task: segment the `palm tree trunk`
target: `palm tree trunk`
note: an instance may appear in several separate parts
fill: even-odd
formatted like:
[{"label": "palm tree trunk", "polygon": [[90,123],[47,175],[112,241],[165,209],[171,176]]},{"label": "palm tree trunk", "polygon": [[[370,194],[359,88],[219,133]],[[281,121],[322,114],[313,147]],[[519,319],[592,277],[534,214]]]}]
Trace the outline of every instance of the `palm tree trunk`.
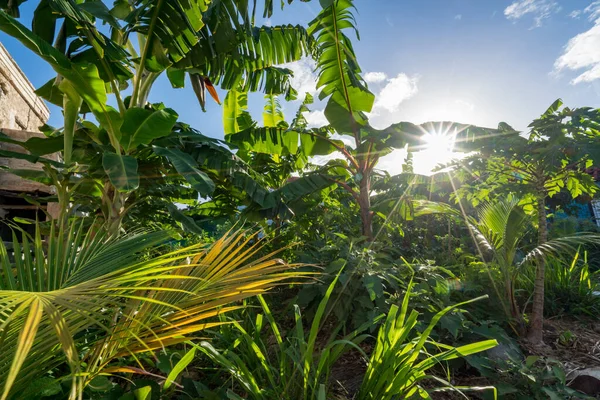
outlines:
[{"label": "palm tree trunk", "polygon": [[[545,262],[542,257],[538,257],[536,275],[535,279],[532,309],[532,315],[527,339],[534,344],[543,344],[543,323],[544,301],[545,267]],[[545,204],[545,193],[539,190],[537,198],[538,224],[538,246],[547,242],[547,220]]]}]

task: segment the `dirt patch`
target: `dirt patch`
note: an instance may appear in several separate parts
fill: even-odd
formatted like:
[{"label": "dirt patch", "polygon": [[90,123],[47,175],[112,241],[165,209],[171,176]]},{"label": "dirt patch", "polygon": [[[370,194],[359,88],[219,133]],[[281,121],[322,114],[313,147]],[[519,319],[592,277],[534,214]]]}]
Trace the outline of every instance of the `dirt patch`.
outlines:
[{"label": "dirt patch", "polygon": [[[338,361],[331,370],[330,381],[333,392],[337,399],[352,399],[358,391],[362,382],[365,373],[367,368],[367,361],[361,353],[357,350],[351,350],[344,354]],[[366,354],[370,354],[372,350],[372,346],[363,343],[361,347]]]},{"label": "dirt patch", "polygon": [[522,342],[521,345],[524,351],[531,355],[537,355],[555,359],[559,361],[563,364],[567,374],[575,370],[594,367],[600,367],[600,324],[596,321],[586,321],[570,319],[547,319],[544,323],[544,341],[546,345],[541,347],[533,347],[526,342]]}]

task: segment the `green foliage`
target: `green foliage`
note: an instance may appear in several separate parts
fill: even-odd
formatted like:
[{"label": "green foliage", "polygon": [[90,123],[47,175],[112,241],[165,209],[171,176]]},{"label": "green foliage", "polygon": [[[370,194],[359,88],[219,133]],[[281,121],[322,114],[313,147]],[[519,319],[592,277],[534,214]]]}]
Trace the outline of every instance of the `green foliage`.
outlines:
[{"label": "green foliage", "polygon": [[[418,394],[422,398],[431,398],[427,391],[420,385],[421,381],[429,377],[427,371],[438,363],[484,351],[497,345],[496,340],[489,340],[458,347],[447,346],[431,341],[429,337],[434,327],[445,314],[455,308],[478,299],[445,308],[434,316],[425,330],[420,333],[412,333],[417,323],[418,314],[415,310],[408,314],[409,293],[404,297],[401,308],[392,306],[385,322],[381,327],[379,331],[376,344],[369,360],[369,365],[356,399],[384,399],[407,398]],[[426,342],[443,351],[433,354],[425,348]],[[436,380],[448,388],[452,385],[436,377]],[[491,389],[495,392],[495,388],[478,388],[482,389]],[[409,284],[408,293],[413,285]]]},{"label": "green foliage", "polygon": [[[561,259],[552,258],[548,260],[545,284],[545,312],[547,317],[566,316],[586,316],[595,317],[600,311],[600,297],[595,294],[598,290],[599,272],[590,272],[586,252],[577,251],[573,257],[572,261]],[[529,289],[533,283],[532,276],[527,276],[523,285]]]},{"label": "green foliage", "polygon": [[[594,234],[580,234],[553,239],[537,246],[531,246],[527,241],[527,235],[533,223],[532,218],[525,213],[518,199],[511,197],[482,205],[478,211],[478,220],[465,215],[465,221],[475,242],[481,261],[485,262],[490,269],[497,268],[501,274],[501,282],[496,282],[491,272],[488,271],[492,286],[498,295],[507,317],[513,325],[516,332],[523,333],[523,322],[522,311],[518,303],[516,292],[519,281],[529,274],[530,281],[527,287],[527,293],[532,293],[534,278],[531,274],[536,272],[526,268],[532,263],[547,262],[564,263],[564,259],[577,251],[577,247],[581,245],[598,244],[600,237]],[[445,204],[422,201],[416,201],[416,215],[437,214],[460,215],[458,211]],[[568,278],[562,280],[572,281],[572,272],[567,272]],[[591,286],[587,289],[591,297]],[[587,269],[581,276],[587,276]]]},{"label": "green foliage", "polygon": [[352,12],[354,6],[352,0],[340,0],[321,2],[323,8],[319,15],[310,23],[309,34],[317,35],[317,42],[319,46],[319,54],[317,64],[319,75],[316,88],[322,88],[318,98],[322,99],[329,98],[324,112],[330,124],[339,132],[352,133],[356,134],[358,126],[366,124],[367,120],[364,112],[370,112],[375,99],[373,94],[367,89],[366,84],[359,75],[361,71],[355,56],[352,44],[344,30],[354,30],[358,38],[358,32]]},{"label": "green foliage", "polygon": [[[185,74],[189,75],[203,110],[207,91],[219,103],[212,81],[227,89],[240,87],[243,92],[263,90],[270,96],[285,93],[288,99],[296,95],[289,81],[293,71],[275,66],[298,60],[312,52],[312,39],[301,26],[256,27],[254,19],[257,4],[240,3],[230,0],[154,1],[116,2],[110,10],[103,2],[74,3],[66,0],[41,0],[35,14],[31,30],[0,9],[0,29],[14,37],[53,68],[58,76],[38,90],[40,96],[64,109],[64,128],[49,132],[47,143],[60,139],[62,147],[53,146],[54,151],[62,151],[66,165],[57,164],[39,157],[44,154],[35,153],[27,159],[45,164],[46,182],[56,186],[61,218],[66,218],[72,210],[71,201],[80,194],[83,180],[87,187],[93,186],[100,198],[86,197],[86,206],[94,213],[101,212],[113,232],[118,231],[127,212],[137,205],[151,203],[140,201],[148,189],[141,181],[147,178],[140,167],[154,157],[148,150],[155,149],[154,154],[165,158],[159,163],[163,168],[152,176],[159,180],[172,180],[174,170],[205,198],[216,190],[215,175],[231,184],[232,176],[221,171],[229,172],[234,156],[225,146],[212,146],[215,156],[224,161],[221,165],[210,167],[182,152],[190,150],[188,146],[158,145],[166,138],[176,138],[181,131],[175,112],[161,104],[148,105],[147,99],[154,82],[165,70],[174,87],[183,87]],[[20,176],[41,182],[39,174],[16,171]],[[80,114],[93,113],[97,124],[84,120]],[[266,16],[272,12],[273,3],[267,0],[264,4]],[[197,141],[197,146],[211,146],[210,140]],[[16,15],[13,4],[0,4]],[[106,103],[115,96],[117,110]],[[132,44],[132,35],[137,35],[139,48]],[[16,154],[3,152],[3,156],[24,158]],[[107,23],[108,29],[100,28],[99,23]],[[62,24],[56,36],[57,23]]]},{"label": "green foliage", "polygon": [[497,372],[487,374],[497,382],[496,387],[501,398],[509,400],[544,399],[558,400],[567,399],[589,399],[590,397],[568,387],[566,375],[564,368],[560,362],[554,359],[537,356],[530,356],[525,359],[509,359],[505,361],[496,361],[491,363]]},{"label": "green foliage", "polygon": [[365,354],[358,345],[369,336],[362,333],[373,321],[340,338],[335,337],[339,330],[335,330],[325,342],[320,336],[326,317],[326,309],[334,288],[338,281],[339,274],[329,286],[308,329],[305,333],[301,312],[299,306],[294,306],[294,325],[286,331],[284,327],[276,322],[275,318],[265,300],[259,296],[262,313],[246,318],[246,327],[235,321],[229,326],[223,326],[217,338],[225,339],[232,336],[236,339],[225,349],[219,350],[207,342],[202,342],[198,348],[214,362],[229,372],[249,399],[271,399],[277,397],[300,399],[326,399],[325,394],[329,392],[329,378],[332,367],[345,352],[355,349]]}]

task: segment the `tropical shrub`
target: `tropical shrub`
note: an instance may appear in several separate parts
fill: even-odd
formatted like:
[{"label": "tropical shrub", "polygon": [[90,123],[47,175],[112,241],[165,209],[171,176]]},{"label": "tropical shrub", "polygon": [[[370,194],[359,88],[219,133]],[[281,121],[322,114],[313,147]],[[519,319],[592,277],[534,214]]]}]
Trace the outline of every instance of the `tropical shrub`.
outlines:
[{"label": "tropical shrub", "polygon": [[[538,264],[546,264],[547,260],[553,258],[561,260],[577,251],[578,246],[583,245],[596,244],[600,242],[600,236],[586,233],[547,240],[533,247],[528,241],[528,235],[532,226],[532,218],[524,210],[519,199],[510,196],[490,203],[485,203],[478,208],[478,219],[466,215],[464,219],[477,246],[478,254],[487,267],[491,285],[502,305],[506,316],[515,331],[522,335],[525,331],[524,306],[519,304],[517,294],[517,285],[524,275],[524,271],[533,264],[539,274]],[[442,213],[453,215],[460,215],[459,211],[445,204],[419,201],[417,214]],[[534,282],[538,279],[533,279],[529,285],[530,293],[536,292]],[[498,275],[493,273],[494,268],[498,271],[501,277],[499,283],[493,278]]]},{"label": "tropical shrub", "polygon": [[[447,307],[433,317],[424,331],[420,332],[415,330],[419,313],[414,310],[408,314],[408,306],[410,295],[406,294],[400,308],[396,304],[392,306],[383,325],[379,329],[376,344],[370,357],[368,367],[359,391],[356,397],[358,400],[375,399],[390,400],[418,395],[422,398],[431,398],[428,392],[422,385],[424,380],[430,378],[443,385],[444,390],[453,389],[450,383],[428,374],[428,370],[440,363],[487,350],[497,345],[497,341],[492,339],[457,347],[448,346],[431,340],[430,335],[435,326],[444,315],[455,308],[480,299],[475,299],[452,306]],[[485,389],[496,390],[490,387]],[[410,283],[409,290],[413,287]]]},{"label": "tropical shrub", "polygon": [[[569,315],[574,316],[583,316],[596,317],[600,312],[599,280],[600,276],[599,272],[590,272],[588,262],[587,252],[577,251],[570,262],[564,259],[556,258],[549,258],[547,262],[547,272],[545,282],[545,310],[548,317]],[[524,277],[524,286],[530,288],[533,283],[531,274]]]},{"label": "tropical shrub", "polygon": [[[528,399],[543,400],[549,399],[553,400],[572,399],[591,399],[586,395],[568,387],[566,373],[562,364],[557,360],[535,356],[530,356],[524,359],[511,358],[503,360],[490,361],[490,367],[495,370],[486,374],[495,384],[500,398],[510,400],[524,400]],[[491,399],[491,396],[486,396],[485,399]]]},{"label": "tropical shrub", "polygon": [[[178,113],[159,102],[151,104],[148,100],[153,85],[161,75],[167,77],[174,88],[183,88],[188,79],[204,111],[207,93],[220,104],[214,84],[226,89],[240,88],[245,91],[263,91],[270,95],[283,94],[292,99],[297,94],[290,84],[292,70],[275,66],[295,61],[311,53],[314,41],[302,26],[259,26],[255,24],[256,4],[226,0],[173,1],[165,7],[162,1],[118,1],[110,6],[100,1],[92,5],[62,0],[43,0],[38,2],[30,30],[13,16],[19,16],[20,3],[0,3],[0,30],[15,38],[50,66],[58,75],[37,90],[37,94],[45,100],[62,108],[64,119],[63,128],[43,127],[47,138],[36,138],[37,144],[16,142],[0,132],[0,141],[24,146],[30,154],[7,152],[5,156],[20,158],[45,166],[43,171],[12,169],[12,173],[55,187],[62,219],[73,211],[72,206],[82,203],[109,222],[112,233],[119,231],[126,215],[133,207],[142,206],[141,216],[147,210],[160,214],[169,204],[195,202],[199,196],[227,199],[222,206],[230,212],[235,209],[234,201],[245,197],[233,178],[233,171],[245,175],[248,169],[220,141],[206,137],[179,121]],[[273,13],[273,1],[265,0],[263,8],[265,19]],[[43,157],[53,153],[60,153],[60,162]],[[224,197],[219,189],[233,187]],[[93,121],[84,119],[87,113],[93,115]],[[139,47],[132,44],[137,36]]]},{"label": "tropical shrub", "polygon": [[[319,335],[327,318],[327,305],[339,278],[339,273],[329,287],[309,325],[309,330],[305,332],[300,307],[294,305],[294,325],[287,330],[277,322],[266,301],[262,296],[257,297],[263,312],[247,320],[246,328],[236,321],[232,322],[233,328],[225,325],[221,327],[221,337],[227,336],[236,338],[227,348],[219,350],[207,342],[202,342],[198,348],[212,360],[230,373],[233,378],[250,399],[263,400],[278,398],[327,400],[330,383],[329,379],[332,367],[339,358],[350,349],[356,349],[364,355],[363,351],[358,345],[369,336],[363,333],[374,321],[365,324],[342,338],[338,338],[339,328],[329,333],[325,342]],[[242,398],[228,391],[230,398]]]},{"label": "tropical shrub", "polygon": [[[270,399],[276,397],[296,399],[330,399],[329,375],[332,368],[343,353],[352,349],[357,350],[363,357],[368,358],[359,345],[370,336],[362,333],[371,325],[375,325],[382,316],[377,317],[339,339],[341,324],[329,334],[320,330],[327,318],[327,303],[332,300],[333,289],[339,280],[339,273],[328,288],[310,325],[310,330],[305,333],[299,308],[295,306],[295,323],[286,333],[282,326],[277,324],[265,300],[259,297],[263,313],[248,320],[245,327],[233,320],[232,326],[220,326],[221,335],[226,332],[229,344],[227,348],[219,350],[207,342],[200,343],[199,348],[232,376],[242,391],[252,399]],[[411,283],[403,300],[401,309],[393,304],[384,323],[380,328],[363,382],[355,398],[360,399],[388,399],[405,398],[416,393],[429,396],[419,384],[424,379],[433,377],[425,372],[442,362],[487,350],[498,344],[494,339],[457,347],[449,346],[432,340],[431,333],[442,317],[455,308],[477,300],[472,300],[446,308],[433,317],[421,334],[417,332],[418,312],[413,310],[407,318],[408,306],[413,287]],[[270,325],[270,332],[264,332],[265,325]],[[326,339],[319,338],[320,333],[326,333]],[[442,351],[432,355],[433,348]],[[441,379],[433,378],[440,382],[449,385]],[[238,335],[231,336],[232,331],[237,331]],[[230,393],[230,398],[239,398]]]}]

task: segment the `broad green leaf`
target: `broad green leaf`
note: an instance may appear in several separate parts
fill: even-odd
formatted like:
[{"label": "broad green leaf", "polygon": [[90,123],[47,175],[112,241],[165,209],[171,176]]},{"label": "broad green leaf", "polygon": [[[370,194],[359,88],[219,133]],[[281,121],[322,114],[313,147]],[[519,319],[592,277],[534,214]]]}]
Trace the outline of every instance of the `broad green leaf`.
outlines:
[{"label": "broad green leaf", "polygon": [[192,186],[196,190],[203,196],[211,195],[215,189],[215,184],[206,173],[199,170],[197,162],[189,155],[177,149],[171,148],[166,148],[154,146],[153,149],[157,155],[166,157],[171,162],[175,168]]},{"label": "broad green leaf", "polygon": [[525,363],[528,368],[533,366],[540,358],[540,356],[528,356],[525,361],[526,361]]},{"label": "broad green leaf", "polygon": [[247,93],[235,90],[230,90],[226,96],[223,105],[223,121],[225,136],[246,130],[255,126],[255,123],[250,115],[248,111],[247,98]]},{"label": "broad green leaf", "polygon": [[324,114],[331,126],[339,133],[351,133],[358,130],[362,126],[366,125],[368,121],[365,115],[361,112],[353,111],[349,112],[346,106],[341,102],[336,100],[338,96],[332,96],[328,101],[324,111]]},{"label": "broad green leaf", "polygon": [[322,89],[318,97],[323,100],[329,97],[325,110],[325,115],[330,124],[340,133],[356,133],[359,127],[367,123],[365,112],[370,112],[374,103],[374,96],[367,88],[360,74],[361,70],[356,59],[351,41],[344,31],[351,30],[358,34],[354,21],[352,10],[354,6],[352,0],[346,0],[330,1],[321,1],[322,10],[319,14],[309,25],[309,34],[316,35],[320,51],[317,63],[318,76],[317,88]]},{"label": "broad green leaf", "polygon": [[[5,169],[9,172],[22,178],[41,183],[49,186],[53,184],[52,180],[45,172],[40,170],[24,169],[9,169]],[[1,166],[0,170],[3,169]]]},{"label": "broad green leaf", "polygon": [[301,149],[303,154],[307,156],[326,155],[333,153],[339,148],[345,148],[344,142],[340,140],[335,140],[328,137],[328,132],[314,129],[309,131],[303,132],[300,135]]},{"label": "broad green leaf", "polygon": [[37,137],[32,137],[22,144],[32,155],[41,156],[58,152],[63,150],[64,144],[64,140],[59,136],[54,137],[45,138]]},{"label": "broad green leaf", "polygon": [[563,99],[558,98],[560,99],[555,100],[542,115],[542,117],[551,115],[558,111],[562,106],[564,104],[562,100]]},{"label": "broad green leaf", "polygon": [[172,109],[167,108],[160,110],[152,110],[140,108],[131,108],[126,111],[120,130],[121,132],[121,137],[120,141],[125,151],[130,151],[143,144],[150,144],[154,139],[166,136],[171,133],[178,116]]},{"label": "broad green leaf", "polygon": [[51,165],[58,168],[63,168],[65,164],[50,159],[30,154],[27,154],[8,150],[4,150],[0,149],[0,157],[20,159],[25,160],[31,163],[41,163]]},{"label": "broad green leaf", "polygon": [[60,90],[64,93],[63,98],[63,106],[64,122],[63,137],[64,141],[63,150],[64,163],[68,165],[71,163],[71,159],[73,147],[74,134],[80,108],[82,104],[82,99],[72,84],[68,80],[64,79],[59,86]]},{"label": "broad green leaf", "polygon": [[109,24],[112,28],[117,29],[121,28],[117,20],[111,13],[107,6],[101,1],[89,1],[81,3],[77,5],[80,10],[84,11],[101,20]]},{"label": "broad green leaf", "polygon": [[152,387],[150,386],[144,386],[144,387],[137,389],[133,392],[135,397],[135,400],[150,400],[152,395]]},{"label": "broad green leaf", "polygon": [[167,76],[173,88],[183,88],[185,85],[185,71],[181,69],[173,68],[167,68]]},{"label": "broad green leaf", "polygon": [[116,122],[110,107],[106,105],[107,99],[106,87],[104,82],[99,76],[98,69],[95,65],[86,63],[80,64],[74,64],[62,53],[56,49],[50,44],[32,32],[5,12],[0,9],[0,29],[21,42],[26,47],[50,64],[58,74],[69,80],[79,94],[87,104],[100,124],[106,129],[115,141],[120,137],[118,130],[120,124]]},{"label": "broad green leaf", "polygon": [[276,155],[281,155],[296,154],[298,150],[298,132],[291,130],[287,130],[283,128],[269,127],[254,127],[226,136],[227,142],[235,145],[245,150],[260,153]]},{"label": "broad green leaf", "polygon": [[167,207],[168,210],[173,219],[181,224],[184,231],[190,232],[199,235],[205,234],[204,230],[199,227],[194,220],[194,219],[186,215],[181,211],[173,204],[168,204]]},{"label": "broad green leaf", "polygon": [[292,202],[312,193],[319,191],[335,184],[333,180],[334,176],[332,177],[322,174],[310,174],[290,181],[279,189],[270,194],[274,196],[279,196],[287,202]]},{"label": "broad green leaf", "polygon": [[126,155],[121,155],[109,152],[105,152],[102,159],[103,167],[111,182],[119,191],[125,192],[133,190],[139,186],[138,165],[137,161],[134,157]]},{"label": "broad green leaf", "polygon": [[268,190],[247,174],[240,172],[236,172],[233,177],[233,185],[237,188],[244,191],[249,198],[256,203],[263,209],[274,208],[277,204],[277,198],[271,194]]},{"label": "broad green leaf", "polygon": [[57,14],[53,12],[51,5],[49,0],[41,0],[34,12],[32,23],[32,31],[48,43],[53,43],[55,35]]},{"label": "broad green leaf", "polygon": [[265,97],[266,103],[264,107],[263,116],[263,125],[266,127],[278,127],[281,123],[285,122],[285,118],[279,101],[276,95],[271,94],[267,94]]}]

